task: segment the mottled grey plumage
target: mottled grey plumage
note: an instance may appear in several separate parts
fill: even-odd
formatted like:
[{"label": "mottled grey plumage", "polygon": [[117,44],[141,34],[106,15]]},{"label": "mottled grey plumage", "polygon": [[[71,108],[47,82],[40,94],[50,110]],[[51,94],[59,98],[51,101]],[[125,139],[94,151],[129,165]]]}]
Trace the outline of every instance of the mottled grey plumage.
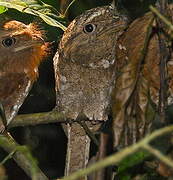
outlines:
[{"label": "mottled grey plumage", "polygon": [[[57,90],[57,105],[61,112],[64,112],[67,118],[76,119],[79,113],[83,113],[91,120],[107,120],[110,101],[110,95],[114,82],[115,71],[114,67],[115,63],[115,45],[117,38],[125,27],[126,23],[123,16],[115,13],[114,9],[110,6],[106,6],[90,10],[75,19],[69,26],[65,32],[61,40],[58,51],[54,59]],[[84,31],[85,25],[90,24],[94,26],[95,30],[89,33]]]},{"label": "mottled grey plumage", "polygon": [[[64,113],[67,118],[76,119],[81,114],[86,116],[90,121],[95,120],[104,121],[108,119],[110,104],[111,92],[114,85],[115,75],[115,44],[118,38],[125,28],[127,23],[127,19],[125,16],[121,16],[112,6],[105,6],[92,9],[79,16],[71,22],[64,34],[60,42],[58,50],[54,58],[54,63],[56,80],[57,102],[57,106],[58,110]],[[86,165],[86,158],[88,161],[89,151],[89,139],[82,128],[76,123],[71,124],[73,125],[68,125],[68,148],[67,152],[66,175],[80,168],[84,168]],[[83,163],[76,164],[76,157],[78,157],[78,161],[83,162]]]}]

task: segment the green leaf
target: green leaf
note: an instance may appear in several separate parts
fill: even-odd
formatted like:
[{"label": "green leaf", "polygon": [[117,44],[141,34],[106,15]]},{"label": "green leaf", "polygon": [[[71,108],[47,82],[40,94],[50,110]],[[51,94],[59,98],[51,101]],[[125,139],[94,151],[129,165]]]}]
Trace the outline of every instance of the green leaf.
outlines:
[{"label": "green leaf", "polygon": [[140,151],[138,152],[137,152],[129,156],[119,163],[117,173],[117,177],[118,175],[119,179],[124,180],[129,180],[131,179],[131,175],[129,173],[129,168],[133,167],[133,166],[138,164],[142,162],[148,157],[149,157],[150,154],[148,152],[144,151]]},{"label": "green leaf", "polygon": [[54,26],[60,28],[64,31],[66,30],[66,27],[62,24],[63,20],[64,17],[53,7],[49,5],[44,3],[40,0],[0,0],[0,6],[3,6],[8,8],[12,8],[17,10],[21,12],[31,14],[39,17],[48,24],[52,26]]},{"label": "green leaf", "polygon": [[128,167],[129,168],[133,166],[142,162],[147,156],[148,158],[150,154],[148,152],[144,151],[139,151],[141,152],[136,152],[136,153],[126,158],[121,162],[120,163],[118,168],[118,172],[116,173],[122,173],[126,171]]},{"label": "green leaf", "polygon": [[120,176],[121,180],[131,180],[131,176],[129,175],[123,175],[121,178]]},{"label": "green leaf", "polygon": [[2,6],[0,6],[0,14],[1,14],[8,10],[6,7]]}]

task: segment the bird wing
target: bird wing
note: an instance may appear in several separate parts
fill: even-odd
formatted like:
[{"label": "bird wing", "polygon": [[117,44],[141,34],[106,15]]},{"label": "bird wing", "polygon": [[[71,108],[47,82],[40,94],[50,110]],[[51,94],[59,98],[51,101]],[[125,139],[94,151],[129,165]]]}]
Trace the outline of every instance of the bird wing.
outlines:
[{"label": "bird wing", "polygon": [[14,118],[18,111],[21,105],[23,104],[24,100],[28,94],[32,86],[32,83],[26,75],[27,74],[21,73],[10,73],[0,76],[0,85],[1,83],[0,90],[0,101],[2,104],[4,108],[7,121],[7,124]]}]

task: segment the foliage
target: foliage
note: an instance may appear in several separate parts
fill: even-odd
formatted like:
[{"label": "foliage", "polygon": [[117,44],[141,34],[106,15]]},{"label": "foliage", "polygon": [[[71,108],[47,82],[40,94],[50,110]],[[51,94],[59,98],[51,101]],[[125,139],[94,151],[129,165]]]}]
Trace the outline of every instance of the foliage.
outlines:
[{"label": "foliage", "polygon": [[132,155],[124,159],[124,160],[119,163],[117,173],[120,174],[125,172],[128,168],[140,163],[144,161],[144,158],[145,160],[148,156],[149,158],[149,153],[145,151],[140,151],[136,153],[135,153]]},{"label": "foliage", "polygon": [[3,12],[7,11],[7,8],[3,6],[0,6],[0,14],[5,13]]},{"label": "foliage", "polygon": [[63,30],[67,29],[66,28],[61,22],[63,18],[59,12],[53,7],[49,5],[42,2],[43,1],[28,0],[24,1],[20,0],[1,0],[0,3],[0,5],[8,8],[12,8],[16,9],[21,12],[31,14],[39,17],[48,24],[52,26],[54,26],[62,29]]},{"label": "foliage", "polygon": [[[5,14],[6,14],[8,10],[10,14],[13,11],[10,9],[15,9],[21,12],[23,14],[22,15],[26,13],[40,18],[46,23],[50,25],[49,29],[54,29],[51,26],[62,29],[64,31],[66,28],[64,24],[66,23],[65,17],[54,7],[56,4],[59,9],[60,9],[59,4],[57,5],[57,1],[45,0],[44,2],[40,0],[0,0],[0,14],[4,13]],[[149,154],[145,151],[141,151],[137,152],[130,156],[129,155],[136,151],[132,148],[135,146],[129,147],[130,151],[119,160],[116,164],[118,164],[118,170],[117,172],[120,176],[122,180],[127,180],[131,178],[131,177],[127,172],[129,167],[131,167],[137,164],[142,162]],[[135,18],[145,12],[148,8],[148,4],[150,4],[150,1],[132,0],[139,6],[135,6],[132,2],[131,4],[130,2],[131,6],[126,2],[123,3],[127,6],[129,5],[129,10],[131,9],[133,4],[133,10],[135,9],[136,10],[130,12]],[[70,7],[69,15],[73,14],[75,16],[84,9],[85,9],[96,6],[96,5],[100,5],[98,1],[97,2],[93,0],[94,1],[80,1],[76,2],[76,10],[74,6]],[[146,139],[143,140],[144,144],[139,143],[135,147],[146,149],[149,151],[151,150],[150,147],[146,146],[145,141]],[[158,157],[164,161],[162,156],[158,156],[158,152],[156,153],[153,152],[151,153]],[[143,5],[145,5],[145,10],[142,10],[138,7]],[[167,158],[166,160],[167,164],[171,166],[172,161],[171,163]],[[28,153],[19,148],[17,150],[27,154]],[[28,159],[31,159],[33,161],[29,153]],[[104,1],[104,5],[108,3],[108,1]],[[106,162],[105,160],[101,162],[104,164]],[[72,20],[73,17],[68,18]],[[150,136],[146,138],[150,139]],[[86,6],[87,2],[89,5]],[[115,163],[116,162],[112,163],[114,165]],[[109,164],[106,165],[110,165],[110,162]],[[172,27],[171,24],[170,27]],[[60,36],[60,34],[57,35]],[[156,1],[151,1],[154,2]],[[48,31],[48,26],[47,29]],[[56,39],[57,41],[57,36]],[[35,165],[35,160],[34,163]]]}]

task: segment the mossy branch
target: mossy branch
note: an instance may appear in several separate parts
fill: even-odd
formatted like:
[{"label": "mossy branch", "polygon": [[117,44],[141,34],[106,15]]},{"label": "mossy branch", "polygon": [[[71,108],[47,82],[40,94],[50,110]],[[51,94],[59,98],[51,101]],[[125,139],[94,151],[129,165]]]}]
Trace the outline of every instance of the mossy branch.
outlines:
[{"label": "mossy branch", "polygon": [[40,124],[57,123],[68,123],[69,121],[69,120],[65,118],[63,114],[53,110],[54,111],[40,113],[26,114],[19,115],[15,117],[13,121],[8,125],[8,128],[16,127],[21,126],[30,126],[28,125],[32,126]]},{"label": "mossy branch", "polygon": [[32,180],[48,180],[48,179],[42,172],[37,165],[37,163],[35,159],[32,156],[29,150],[26,146],[21,146],[15,142],[15,140],[11,137],[9,133],[5,132],[4,134],[0,135],[0,147],[10,154],[12,156],[7,158],[11,158],[12,157],[16,162],[25,172]]}]

